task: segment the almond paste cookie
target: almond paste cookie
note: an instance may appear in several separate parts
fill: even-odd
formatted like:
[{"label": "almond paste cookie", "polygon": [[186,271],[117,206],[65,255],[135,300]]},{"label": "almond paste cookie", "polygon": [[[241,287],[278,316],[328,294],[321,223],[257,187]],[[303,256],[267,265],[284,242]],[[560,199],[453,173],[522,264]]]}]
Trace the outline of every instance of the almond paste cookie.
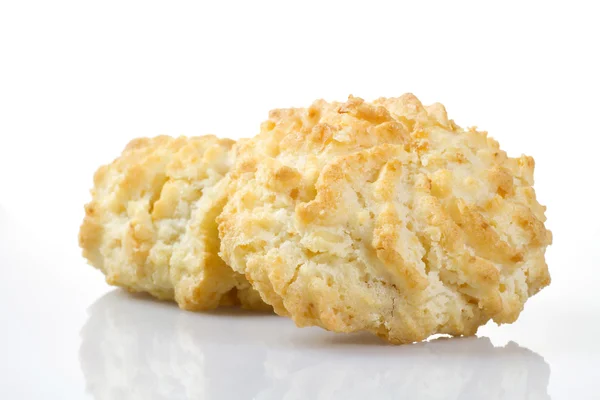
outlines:
[{"label": "almond paste cookie", "polygon": [[316,325],[335,332],[369,331],[396,344],[424,340],[433,334],[472,335],[491,318],[498,324],[515,322],[527,299],[551,282],[544,256],[545,249],[551,242],[551,233],[544,228],[545,208],[538,203],[532,186],[534,162],[531,157],[510,158],[486,132],[461,128],[449,119],[441,103],[424,107],[416,97],[408,93],[398,98],[381,98],[370,104],[352,96],[344,103],[317,101],[308,108],[273,110],[257,136],[242,145],[234,167],[228,200],[218,220],[222,257],[236,271],[245,275],[266,302],[280,315],[290,316],[298,326]]},{"label": "almond paste cookie", "polygon": [[267,307],[242,275],[233,272],[218,255],[219,241],[215,218],[221,211],[224,203],[227,184],[225,177],[234,159],[233,141],[212,136],[171,138],[166,136],[131,140],[120,156],[110,164],[100,167],[95,174],[91,202],[85,206],[86,216],[80,229],[79,242],[89,263],[103,272],[109,284],[120,286],[135,292],[147,292],[160,299],[175,300],[181,308],[192,310],[212,309],[220,305],[240,304],[247,308],[261,309]]}]

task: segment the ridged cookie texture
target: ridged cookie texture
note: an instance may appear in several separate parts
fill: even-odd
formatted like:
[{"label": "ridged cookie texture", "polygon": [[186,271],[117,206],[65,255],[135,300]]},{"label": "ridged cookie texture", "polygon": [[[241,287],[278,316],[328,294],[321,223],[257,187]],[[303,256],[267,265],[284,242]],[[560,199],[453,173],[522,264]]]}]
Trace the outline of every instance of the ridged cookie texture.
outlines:
[{"label": "ridged cookie texture", "polygon": [[222,257],[236,271],[244,275],[278,314],[290,316],[298,326],[316,325],[335,332],[370,331],[396,344],[423,340],[433,334],[472,335],[490,319],[502,324],[516,321],[527,299],[551,282],[544,256],[546,246],[551,243],[551,233],[544,228],[545,208],[538,203],[532,186],[534,162],[531,157],[509,158],[496,141],[476,129],[462,129],[449,119],[441,103],[425,107],[412,93],[396,98],[382,98],[370,103],[352,96],[344,103],[316,101],[308,108],[273,110],[257,136],[241,145],[231,176],[230,192],[222,214],[218,217]]},{"label": "ridged cookie texture", "polygon": [[175,300],[181,308],[192,310],[212,309],[220,305],[241,304],[245,308],[262,309],[267,307],[243,276],[232,271],[218,255],[219,241],[215,219],[224,206],[227,183],[227,174],[235,157],[234,141],[208,135],[199,137],[185,137],[173,138],[166,136],[135,139],[128,144],[120,156],[110,164],[100,167],[95,174],[91,202],[84,207],[86,213],[79,235],[79,242],[89,263],[103,272],[109,284],[120,286],[135,292],[147,292],[160,299]]}]

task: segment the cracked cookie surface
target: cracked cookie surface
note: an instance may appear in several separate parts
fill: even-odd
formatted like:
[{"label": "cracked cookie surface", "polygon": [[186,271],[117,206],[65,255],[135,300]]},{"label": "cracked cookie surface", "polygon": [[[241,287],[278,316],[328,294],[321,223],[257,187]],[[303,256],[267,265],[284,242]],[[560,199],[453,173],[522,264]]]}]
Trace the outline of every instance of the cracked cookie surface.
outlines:
[{"label": "cracked cookie surface", "polygon": [[227,182],[226,175],[234,159],[234,141],[210,136],[173,138],[166,136],[135,139],[128,144],[120,156],[110,164],[100,167],[95,174],[92,201],[85,206],[86,214],[78,237],[85,258],[106,275],[107,282],[137,292],[147,292],[160,299],[175,300],[183,309],[196,310],[211,309],[221,305],[240,304],[246,308],[261,309],[268,308],[242,275],[232,271],[218,255],[219,241],[215,219],[224,205]]},{"label": "cracked cookie surface", "polygon": [[509,158],[496,141],[476,129],[462,129],[449,119],[442,104],[424,107],[414,95],[407,94],[397,98],[383,98],[370,103],[351,96],[346,103],[316,101],[308,108],[272,110],[257,136],[240,145],[224,210],[218,218],[222,258],[236,271],[245,275],[262,297],[278,314],[290,316],[298,326],[316,325],[335,332],[368,330],[396,344],[423,340],[433,334],[471,335],[490,319],[498,323],[515,322],[527,299],[551,282],[544,256],[545,249],[551,242],[551,233],[544,228],[545,208],[537,202],[533,187],[533,161],[532,157]]}]

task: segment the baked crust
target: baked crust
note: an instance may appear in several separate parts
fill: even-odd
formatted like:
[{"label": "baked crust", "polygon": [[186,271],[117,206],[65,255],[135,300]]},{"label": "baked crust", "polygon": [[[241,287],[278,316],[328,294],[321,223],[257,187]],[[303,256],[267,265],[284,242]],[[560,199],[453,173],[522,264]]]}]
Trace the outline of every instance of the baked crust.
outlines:
[{"label": "baked crust", "polygon": [[532,186],[534,162],[531,157],[510,158],[486,132],[461,128],[449,119],[441,103],[425,107],[413,94],[406,94],[398,98],[381,98],[369,104],[351,95],[346,103],[316,101],[308,108],[272,110],[257,136],[240,145],[224,210],[218,219],[222,258],[236,271],[245,275],[266,302],[280,315],[290,316],[298,326],[317,325],[334,332],[370,331],[396,344],[423,340],[433,334],[472,335],[486,322],[509,323],[516,320],[527,299],[551,282],[543,252],[551,242],[551,233],[544,228],[545,208],[538,203]]},{"label": "baked crust", "polygon": [[92,201],[85,206],[86,213],[79,235],[79,243],[88,262],[103,272],[109,284],[120,286],[135,292],[147,292],[160,299],[175,300],[182,309],[201,310],[239,303],[244,307],[261,309],[267,307],[242,276],[232,271],[218,255],[219,243],[215,219],[224,205],[227,183],[225,178],[234,158],[234,141],[209,135],[191,138],[162,136],[136,139],[128,144],[120,156],[110,164],[100,167],[95,174]]}]

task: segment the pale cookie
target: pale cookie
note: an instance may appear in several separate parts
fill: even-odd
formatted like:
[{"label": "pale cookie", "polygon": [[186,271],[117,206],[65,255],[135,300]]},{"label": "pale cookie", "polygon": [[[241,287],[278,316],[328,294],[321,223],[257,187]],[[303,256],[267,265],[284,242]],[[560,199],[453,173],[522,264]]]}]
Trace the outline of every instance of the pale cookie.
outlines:
[{"label": "pale cookie", "polygon": [[91,202],[85,206],[86,216],[80,229],[79,242],[89,263],[103,272],[108,283],[137,292],[147,292],[160,299],[174,299],[181,308],[193,310],[211,309],[219,306],[239,303],[246,308],[268,308],[242,275],[232,271],[218,255],[219,241],[215,218],[221,212],[225,199],[227,183],[226,175],[234,159],[233,141],[212,136],[175,138],[161,136],[151,139],[143,138],[134,140],[128,144],[121,156],[108,165],[100,167],[95,174]]},{"label": "pale cookie", "polygon": [[406,94],[398,98],[380,99],[370,104],[351,96],[346,103],[330,103],[320,100],[307,109],[274,109],[256,137],[240,146],[240,153],[232,170],[229,196],[222,214],[218,217],[222,257],[235,271],[242,272],[278,314],[290,316],[298,326],[317,325],[336,332],[368,330],[396,344],[423,340],[433,334],[472,335],[490,319],[503,324],[515,321],[528,298],[551,282],[543,255],[552,235],[544,226],[544,207],[537,202],[533,188],[533,158],[509,158],[485,132],[457,127],[440,103],[425,108],[414,95]]}]

